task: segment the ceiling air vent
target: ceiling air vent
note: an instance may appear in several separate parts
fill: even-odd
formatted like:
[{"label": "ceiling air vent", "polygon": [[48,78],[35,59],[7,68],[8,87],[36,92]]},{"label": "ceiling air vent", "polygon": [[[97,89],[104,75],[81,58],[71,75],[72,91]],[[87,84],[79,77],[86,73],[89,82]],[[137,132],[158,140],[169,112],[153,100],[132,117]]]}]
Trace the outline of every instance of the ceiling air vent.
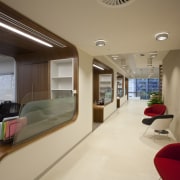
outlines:
[{"label": "ceiling air vent", "polygon": [[113,8],[126,6],[128,5],[135,0],[97,0],[98,2],[106,6],[111,7],[115,7]]}]

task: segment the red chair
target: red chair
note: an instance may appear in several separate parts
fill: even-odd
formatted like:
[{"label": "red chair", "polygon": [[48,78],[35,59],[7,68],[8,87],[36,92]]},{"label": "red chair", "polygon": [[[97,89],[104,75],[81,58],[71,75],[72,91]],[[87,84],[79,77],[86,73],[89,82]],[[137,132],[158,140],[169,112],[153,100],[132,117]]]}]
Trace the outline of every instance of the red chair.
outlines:
[{"label": "red chair", "polygon": [[166,110],[166,106],[163,104],[153,104],[152,106],[148,107],[144,110],[144,115],[153,117],[156,116],[163,115],[164,114]]},{"label": "red chair", "polygon": [[155,156],[154,161],[155,166],[159,174],[162,179],[163,180],[180,180],[180,143],[172,143],[174,144],[170,144],[161,149]]}]

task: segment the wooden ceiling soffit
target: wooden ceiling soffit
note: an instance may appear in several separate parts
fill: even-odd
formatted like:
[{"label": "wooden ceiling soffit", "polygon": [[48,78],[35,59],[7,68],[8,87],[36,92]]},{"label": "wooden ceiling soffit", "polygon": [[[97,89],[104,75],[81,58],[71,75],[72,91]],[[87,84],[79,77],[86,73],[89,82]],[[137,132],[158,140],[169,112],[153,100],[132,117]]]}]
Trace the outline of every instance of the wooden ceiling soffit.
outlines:
[{"label": "wooden ceiling soffit", "polygon": [[0,53],[3,53],[7,55],[11,55],[15,56],[20,54],[31,53],[39,51],[54,51],[54,49],[64,49],[66,48],[77,51],[76,50],[75,46],[70,43],[62,38],[51,32],[18,12],[4,4],[4,3],[0,2],[0,22],[4,23],[11,26],[12,27],[22,31],[42,40],[54,46],[51,48],[45,46],[27,39],[7,30],[0,26]]}]

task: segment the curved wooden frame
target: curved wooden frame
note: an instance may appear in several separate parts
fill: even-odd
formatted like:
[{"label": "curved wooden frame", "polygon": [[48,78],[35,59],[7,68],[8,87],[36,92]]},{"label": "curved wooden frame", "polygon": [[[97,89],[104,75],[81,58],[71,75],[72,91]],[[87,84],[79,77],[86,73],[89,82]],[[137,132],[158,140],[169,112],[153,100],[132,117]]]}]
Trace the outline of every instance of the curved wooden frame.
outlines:
[{"label": "curved wooden frame", "polygon": [[[29,19],[1,2],[0,3],[0,11],[1,15],[4,14],[9,16],[15,20],[35,30],[60,43],[64,44],[64,48],[54,44],[54,47],[50,48],[37,44],[32,41],[18,36],[13,33],[8,32],[2,28],[0,28],[1,32],[0,37],[0,53],[10,56],[14,57],[16,61],[17,65],[17,99],[19,103],[23,96],[21,88],[22,83],[24,79],[23,72],[23,65],[28,64],[40,64],[47,63],[48,65],[50,60],[58,59],[73,58],[74,60],[74,89],[76,89],[76,95],[77,99],[76,104],[76,112],[71,120],[50,130],[45,132],[29,141],[15,146],[7,145],[6,146],[0,145],[0,159],[1,159],[8,154],[26,145],[59,129],[75,121],[77,117],[78,113],[78,65],[79,67],[78,60],[78,52],[75,46],[51,32]],[[46,87],[48,91],[50,90],[49,75],[48,76]],[[47,99],[50,97],[48,92]]]}]

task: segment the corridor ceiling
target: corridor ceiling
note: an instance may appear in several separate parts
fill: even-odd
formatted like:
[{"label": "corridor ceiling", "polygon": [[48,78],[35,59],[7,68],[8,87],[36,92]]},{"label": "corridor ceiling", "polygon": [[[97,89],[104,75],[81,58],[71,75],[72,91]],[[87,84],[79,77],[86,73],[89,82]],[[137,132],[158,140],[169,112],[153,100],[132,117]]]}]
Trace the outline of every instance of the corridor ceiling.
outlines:
[{"label": "corridor ceiling", "polygon": [[[180,49],[180,0],[128,0],[128,2],[124,4],[110,6],[105,5],[101,2],[107,2],[107,0],[29,0],[1,0],[6,4],[34,21],[78,47],[94,57],[102,59],[106,58],[114,63],[118,66],[130,77],[145,78],[158,76],[158,67],[162,62],[163,58],[167,55],[168,51],[175,49]],[[169,32],[169,39],[164,41],[156,41],[154,35],[160,32]],[[97,47],[94,42],[99,39],[104,39],[106,42],[106,46],[102,47]],[[118,60],[114,61],[111,57],[113,55],[119,55]],[[157,53],[156,58],[150,58],[150,53]],[[126,64],[126,66],[122,66],[122,62]],[[115,2],[125,2],[123,1],[119,0]],[[151,64],[147,65],[150,59]]]}]

